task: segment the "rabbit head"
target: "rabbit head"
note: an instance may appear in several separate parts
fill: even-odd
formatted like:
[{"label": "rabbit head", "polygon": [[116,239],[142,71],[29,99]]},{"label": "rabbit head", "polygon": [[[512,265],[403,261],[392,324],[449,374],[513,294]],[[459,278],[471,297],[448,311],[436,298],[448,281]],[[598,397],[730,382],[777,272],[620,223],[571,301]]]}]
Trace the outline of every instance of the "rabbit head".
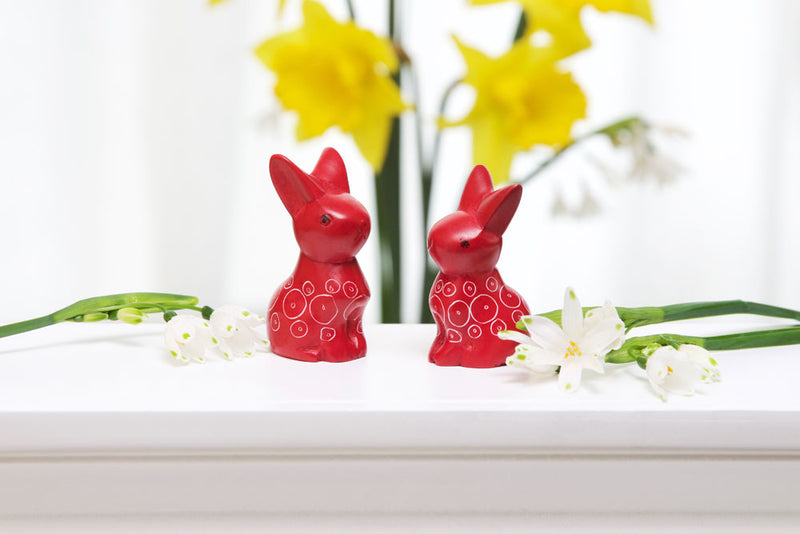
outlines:
[{"label": "rabbit head", "polygon": [[522,188],[520,184],[510,185],[494,190],[492,179],[486,167],[479,165],[473,169],[467,181],[457,211],[446,216],[433,225],[428,235],[428,249],[431,256],[443,273],[452,275],[489,272],[496,266],[502,247],[502,237],[518,206],[521,198]]},{"label": "rabbit head", "polygon": [[284,156],[275,154],[271,157],[269,168],[273,184],[284,205],[292,217],[294,233],[302,253],[315,261],[329,263],[341,263],[352,259],[365,243],[370,231],[370,218],[364,206],[349,194],[349,186],[344,163],[337,151],[326,147],[313,171],[309,174],[305,173]]}]

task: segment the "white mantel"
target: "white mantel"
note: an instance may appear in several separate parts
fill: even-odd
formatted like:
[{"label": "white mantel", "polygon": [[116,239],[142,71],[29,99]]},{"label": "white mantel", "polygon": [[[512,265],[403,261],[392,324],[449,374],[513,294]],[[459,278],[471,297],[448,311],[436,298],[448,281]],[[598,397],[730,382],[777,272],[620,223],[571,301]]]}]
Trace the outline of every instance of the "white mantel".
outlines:
[{"label": "white mantel", "polygon": [[[672,519],[710,513],[718,522],[742,513],[800,525],[800,346],[720,353],[723,381],[690,398],[673,397],[665,404],[652,394],[642,371],[635,366],[613,367],[602,377],[586,371],[581,389],[571,395],[558,392],[555,380],[533,381],[514,367],[485,370],[435,367],[427,362],[427,350],[435,329],[430,325],[368,325],[368,357],[348,364],[308,364],[261,353],[252,359],[176,365],[162,346],[162,325],[99,324],[64,324],[0,341],[0,518],[14,516],[44,526],[55,517],[102,514],[134,520],[157,512],[187,518],[199,513],[268,518],[326,514],[342,520],[347,514],[428,518],[476,516],[475,528],[495,516],[531,527],[531,517],[603,516],[611,524],[635,514],[661,514]],[[743,321],[705,322],[696,326],[666,325],[661,330],[690,333],[726,333],[743,327]]]}]

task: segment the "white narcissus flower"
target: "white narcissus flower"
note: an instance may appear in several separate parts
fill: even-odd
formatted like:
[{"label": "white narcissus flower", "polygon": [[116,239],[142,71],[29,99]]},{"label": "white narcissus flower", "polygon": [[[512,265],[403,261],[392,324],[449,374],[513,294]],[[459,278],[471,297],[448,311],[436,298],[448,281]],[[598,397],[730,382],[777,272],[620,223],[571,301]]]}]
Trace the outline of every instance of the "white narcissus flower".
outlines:
[{"label": "white narcissus flower", "polygon": [[171,354],[176,360],[188,363],[190,361],[205,362],[208,352],[213,350],[212,331],[207,321],[200,317],[185,315],[177,315],[166,323],[164,336],[166,345]]},{"label": "white narcissus flower", "polygon": [[696,345],[684,344],[675,349],[671,346],[662,346],[655,350],[649,357],[646,364],[646,373],[652,387],[662,400],[666,402],[668,393],[672,393],[684,395],[693,395],[697,384],[718,382],[721,378],[717,362],[706,349]]},{"label": "white narcissus flower", "polygon": [[579,300],[571,288],[566,289],[562,315],[562,328],[551,320],[540,316],[527,316],[522,318],[527,330],[527,334],[514,331],[501,331],[499,337],[519,342],[514,354],[507,359],[507,364],[526,368],[536,373],[552,372],[559,366],[559,385],[563,391],[574,391],[579,387],[583,368],[587,368],[600,373],[604,372],[605,355],[612,350],[620,347],[624,341],[625,331],[624,324],[613,306],[608,302],[602,307],[590,311],[584,316]]},{"label": "white narcissus flower", "polygon": [[264,318],[241,307],[230,305],[226,305],[218,308],[212,313],[210,321],[212,330],[214,334],[213,342],[217,345],[225,358],[230,359],[234,357],[251,357],[256,350],[262,349],[268,346],[266,323]]}]

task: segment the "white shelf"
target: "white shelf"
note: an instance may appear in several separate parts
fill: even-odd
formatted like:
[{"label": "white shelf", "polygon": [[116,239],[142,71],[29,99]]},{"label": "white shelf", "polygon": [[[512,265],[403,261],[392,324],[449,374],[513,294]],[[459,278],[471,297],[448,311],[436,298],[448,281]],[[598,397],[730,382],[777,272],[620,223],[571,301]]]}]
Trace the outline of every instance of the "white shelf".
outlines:
[{"label": "white shelf", "polygon": [[[0,341],[0,515],[188,513],[284,513],[293,511],[309,513],[455,513],[567,513],[574,502],[582,502],[582,513],[672,512],[797,514],[800,473],[800,347],[787,347],[720,353],[723,381],[692,398],[673,397],[665,404],[652,394],[642,371],[634,366],[614,367],[603,377],[586,371],[581,389],[571,395],[558,392],[555,380],[532,382],[520,369],[439,368],[427,362],[427,351],[435,330],[431,325],[367,325],[368,357],[345,364],[309,364],[262,353],[251,359],[183,366],[174,363],[162,346],[161,325],[66,324]],[[753,324],[705,321],[695,326],[670,325],[668,331],[692,333],[727,333]],[[661,500],[635,489],[646,479],[667,497]],[[620,503],[619,490],[628,496]]]}]

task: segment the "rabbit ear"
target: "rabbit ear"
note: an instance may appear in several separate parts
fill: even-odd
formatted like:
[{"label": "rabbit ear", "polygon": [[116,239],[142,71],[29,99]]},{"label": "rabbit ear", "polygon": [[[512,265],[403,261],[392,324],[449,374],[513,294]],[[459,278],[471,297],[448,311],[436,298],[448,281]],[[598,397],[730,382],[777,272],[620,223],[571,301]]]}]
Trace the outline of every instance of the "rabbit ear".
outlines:
[{"label": "rabbit ear", "polygon": [[321,181],[328,192],[335,193],[349,193],[349,186],[345,166],[340,154],[334,149],[330,147],[324,149],[311,175]]},{"label": "rabbit ear", "polygon": [[459,211],[475,212],[480,204],[482,199],[493,190],[493,183],[488,170],[484,165],[476,165],[473,169],[468,178],[458,207]]},{"label": "rabbit ear", "polygon": [[304,206],[324,195],[324,191],[317,180],[305,173],[284,156],[276,154],[271,157],[269,168],[272,181],[275,188],[283,203],[292,217]]},{"label": "rabbit ear", "polygon": [[486,230],[501,235],[505,232],[519,205],[522,193],[522,187],[519,183],[503,187],[489,194],[480,204],[476,212],[476,217],[479,223]]}]

